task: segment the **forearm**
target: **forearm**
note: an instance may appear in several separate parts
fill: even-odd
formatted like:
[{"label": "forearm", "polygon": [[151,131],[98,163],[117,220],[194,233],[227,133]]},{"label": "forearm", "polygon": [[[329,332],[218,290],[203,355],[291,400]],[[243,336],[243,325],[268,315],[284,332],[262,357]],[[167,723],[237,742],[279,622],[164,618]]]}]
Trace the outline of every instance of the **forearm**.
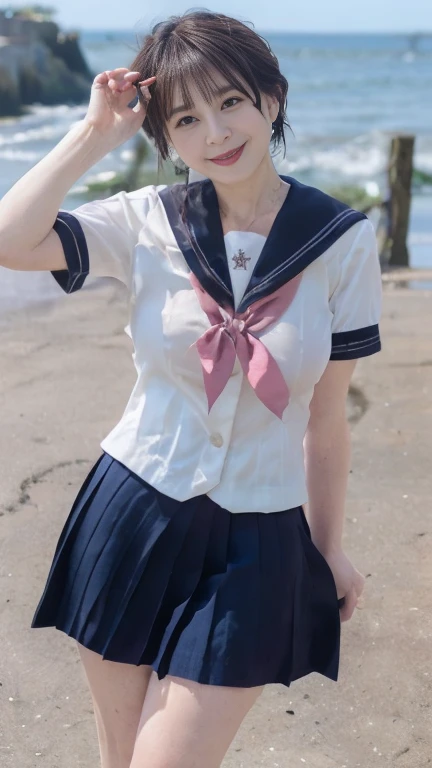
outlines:
[{"label": "forearm", "polygon": [[66,194],[77,180],[109,151],[94,128],[82,121],[71,129],[52,151],[48,154],[19,180],[0,201],[0,252],[11,256],[15,253],[31,252],[43,241],[53,226],[57,213]]},{"label": "forearm", "polygon": [[308,428],[304,442],[306,478],[309,501],[307,507],[307,518],[314,543],[324,556],[341,548],[345,514],[346,495],[351,459],[351,442],[349,425],[344,414],[330,423]]}]

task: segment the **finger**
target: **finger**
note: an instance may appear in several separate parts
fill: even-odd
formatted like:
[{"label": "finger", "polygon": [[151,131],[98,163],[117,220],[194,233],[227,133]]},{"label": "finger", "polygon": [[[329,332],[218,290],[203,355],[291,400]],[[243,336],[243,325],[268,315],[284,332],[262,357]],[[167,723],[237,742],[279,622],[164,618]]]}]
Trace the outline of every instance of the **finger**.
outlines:
[{"label": "finger", "polygon": [[126,90],[132,86],[138,87],[142,87],[144,85],[148,85],[155,81],[156,77],[151,77],[141,81],[139,79],[141,73],[132,71],[128,72],[124,75],[123,83],[119,86],[122,90]]},{"label": "finger", "polygon": [[151,84],[157,79],[156,76],[152,76],[142,81],[140,81],[140,85],[147,85]]},{"label": "finger", "polygon": [[109,79],[107,74],[106,72],[102,72],[102,73],[97,74],[93,81],[94,84],[101,85],[105,85],[107,84]]},{"label": "finger", "polygon": [[113,79],[108,80],[108,85],[112,92],[119,94],[128,89],[132,87],[132,84],[126,81],[120,81]]},{"label": "finger", "polygon": [[112,70],[107,71],[108,76],[112,78],[116,78],[121,77],[126,73],[130,71],[128,68],[124,67],[119,67],[121,68],[116,68]]},{"label": "finger", "polygon": [[[125,68],[119,68],[115,70],[107,71],[108,78],[120,82],[123,80],[136,80],[140,77],[141,73],[138,71],[131,71]],[[146,84],[155,80],[157,76],[153,76],[142,81]]]},{"label": "finger", "polygon": [[124,74],[124,79],[130,79],[132,80],[137,79],[140,77],[141,73],[137,71],[128,71],[128,72]]},{"label": "finger", "polygon": [[144,97],[145,100],[150,100],[151,98],[151,94],[149,90],[148,86],[144,85],[140,85],[139,88],[140,91]]},{"label": "finger", "polygon": [[[120,93],[128,89],[134,85],[137,86],[138,84],[145,87],[155,81],[156,77],[154,76],[143,81],[139,81],[139,73],[135,72],[129,72],[122,77],[117,77],[109,78],[108,85],[113,92]],[[143,94],[148,98],[148,93]]]},{"label": "finger", "polygon": [[110,78],[108,82],[108,87],[115,93],[121,92],[121,88],[119,83],[114,79]]},{"label": "finger", "polygon": [[137,72],[130,73],[126,68],[120,68],[116,70],[106,71],[109,79],[109,84],[112,90],[121,90],[124,84],[129,82],[129,80],[138,78],[141,73]]},{"label": "finger", "polygon": [[357,596],[353,587],[346,593],[345,597],[345,601],[343,606],[340,612],[340,616],[341,622],[350,620],[352,616],[356,607],[357,601]]}]

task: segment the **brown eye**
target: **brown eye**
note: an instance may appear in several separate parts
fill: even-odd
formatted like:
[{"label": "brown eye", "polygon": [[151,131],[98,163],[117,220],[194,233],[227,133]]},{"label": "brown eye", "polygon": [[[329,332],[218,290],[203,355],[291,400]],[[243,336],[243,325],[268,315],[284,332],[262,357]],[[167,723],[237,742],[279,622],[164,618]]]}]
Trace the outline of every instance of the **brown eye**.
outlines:
[{"label": "brown eye", "polygon": [[[191,123],[185,123],[182,121],[187,120],[192,120],[196,119],[191,116],[185,116],[178,121],[175,127],[179,127],[189,125],[191,125]],[[240,102],[244,99],[242,99],[238,97],[230,97],[224,101],[223,105],[227,104],[229,102]],[[229,107],[233,105],[229,105]]]},{"label": "brown eye", "polygon": [[[185,117],[180,119],[176,125],[176,127],[180,126],[182,125],[182,121],[184,120],[191,119],[195,119],[191,116],[185,116]],[[186,124],[184,125],[190,125],[190,123]]]},{"label": "brown eye", "polygon": [[224,104],[231,101],[235,101],[239,102],[243,100],[237,97],[231,97],[226,100],[225,100]]}]

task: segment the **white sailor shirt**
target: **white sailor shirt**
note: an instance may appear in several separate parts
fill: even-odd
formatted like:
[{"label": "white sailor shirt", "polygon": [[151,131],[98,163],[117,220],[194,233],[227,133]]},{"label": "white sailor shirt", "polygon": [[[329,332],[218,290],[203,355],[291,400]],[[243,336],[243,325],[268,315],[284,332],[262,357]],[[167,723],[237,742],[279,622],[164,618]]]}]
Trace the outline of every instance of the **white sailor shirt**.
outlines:
[{"label": "white sailor shirt", "polygon": [[[126,331],[131,338],[137,379],[121,419],[101,443],[102,449],[166,495],[181,501],[204,493],[231,513],[280,511],[308,503],[303,448],[313,390],[330,360],[356,359],[381,351],[379,328],[382,298],[381,275],[374,229],[368,217],[319,190],[284,174],[281,179],[292,185],[267,237],[248,232],[223,232],[215,188],[210,179],[184,184],[150,186],[85,204],[70,212],[60,211],[54,225],[63,245],[68,268],[51,273],[67,294],[80,289],[89,275],[115,277],[127,286],[129,297],[129,316]],[[251,259],[247,270],[234,258],[240,251]]]}]

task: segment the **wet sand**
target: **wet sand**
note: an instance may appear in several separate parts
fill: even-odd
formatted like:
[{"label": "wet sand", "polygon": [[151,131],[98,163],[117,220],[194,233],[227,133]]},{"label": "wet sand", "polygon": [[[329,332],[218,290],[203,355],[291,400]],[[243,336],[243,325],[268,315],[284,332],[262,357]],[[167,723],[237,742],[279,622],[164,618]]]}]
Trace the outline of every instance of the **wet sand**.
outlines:
[{"label": "wet sand", "polygon": [[[431,762],[432,671],[431,667],[432,611],[431,433],[432,427],[432,292],[398,287],[398,281],[386,280],[382,324],[383,352],[358,362],[349,403],[349,415],[352,426],[352,465],[347,503],[344,543],[347,553],[366,578],[364,607],[343,625],[340,675],[337,684],[315,673],[288,687],[269,685],[242,725],[223,764],[224,768],[258,767],[308,768],[419,768]],[[59,292],[50,304],[3,315],[0,320],[0,585],[1,620],[0,625],[0,764],[2,768],[97,768],[99,761],[92,707],[74,641],[54,629],[30,630],[30,622],[42,590],[58,536],[78,488],[100,452],[99,442],[119,419],[135,379],[130,342],[122,330],[127,323],[126,298],[113,281],[106,281],[103,288],[93,286],[69,297]]]}]

